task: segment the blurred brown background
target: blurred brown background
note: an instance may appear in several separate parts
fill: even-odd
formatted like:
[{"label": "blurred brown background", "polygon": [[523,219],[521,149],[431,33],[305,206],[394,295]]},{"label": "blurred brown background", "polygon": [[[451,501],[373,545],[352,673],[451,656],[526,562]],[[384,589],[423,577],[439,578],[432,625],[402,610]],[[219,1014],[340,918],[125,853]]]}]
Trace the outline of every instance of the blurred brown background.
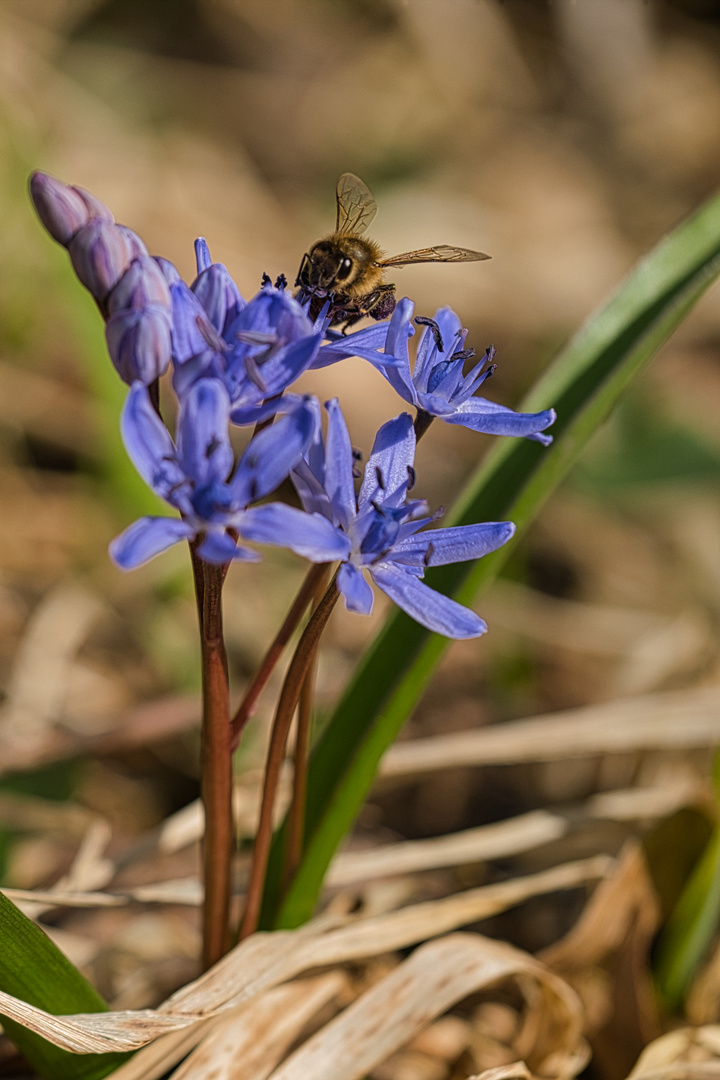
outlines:
[{"label": "blurred brown background", "polygon": [[[0,271],[0,675],[5,788],[74,800],[111,820],[117,845],[149,828],[197,794],[194,711],[151,715],[131,746],[112,735],[139,702],[197,690],[194,616],[186,554],[178,550],[132,575],[121,575],[106,559],[106,542],[146,508],[148,499],[123,465],[116,432],[122,392],[105,358],[101,321],[70,272],[66,254],[44,235],[26,199],[27,174],[38,167],[90,190],[189,279],[193,276],[192,240],[201,233],[249,297],[265,272],[294,278],[303,251],[334,224],[334,187],[340,171],[355,171],[372,187],[380,209],[372,234],[389,253],[434,243],[460,244],[491,252],[492,262],[398,270],[398,293],[411,295],[422,315],[448,303],[458,310],[478,351],[494,343],[499,367],[487,394],[513,407],[567,337],[619,282],[641,254],[720,185],[720,2],[713,0],[214,0],[5,0],[0,6],[0,209],[3,249]],[[720,309],[713,289],[589,448],[580,467],[546,507],[503,579],[478,607],[492,628],[483,641],[454,645],[409,732],[427,735],[653,691],[716,684],[720,589]],[[613,788],[685,778],[702,791],[708,758],[701,751],[656,752],[458,773],[379,794],[361,824],[384,838],[440,833]],[[292,555],[273,552],[260,567],[233,568],[228,584],[227,620],[232,676],[240,687],[275,629],[303,569]],[[399,410],[396,397],[368,364],[348,361],[304,381],[321,397],[339,393],[356,443],[367,452],[375,429]],[[419,493],[446,505],[492,440],[435,425],[418,453]],[[7,883],[28,886],[53,880],[68,860],[68,846],[22,835],[6,822],[1,841]],[[337,695],[384,608],[367,621],[338,612],[319,674],[324,705]],[[524,943],[541,944],[557,930],[556,916],[536,912]],[[243,762],[260,763],[262,738],[250,735]],[[76,758],[89,739],[100,747],[99,757]],[[598,849],[597,838],[577,843],[581,851]]]}]

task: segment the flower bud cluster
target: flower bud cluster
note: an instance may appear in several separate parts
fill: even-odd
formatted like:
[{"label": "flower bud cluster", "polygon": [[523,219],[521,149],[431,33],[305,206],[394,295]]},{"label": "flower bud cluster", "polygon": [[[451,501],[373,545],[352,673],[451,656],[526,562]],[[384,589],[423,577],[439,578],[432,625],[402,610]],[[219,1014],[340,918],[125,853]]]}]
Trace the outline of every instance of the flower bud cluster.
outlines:
[{"label": "flower bud cluster", "polygon": [[165,267],[150,257],[144,243],[131,229],[116,223],[110,209],[81,188],[69,186],[42,172],[35,172],[30,179],[30,193],[39,217],[52,237],[68,250],[76,274],[95,299],[106,320],[106,338],[111,358],[121,378],[130,385],[137,380],[149,385],[162,375],[170,363],[172,322],[170,292]]}]

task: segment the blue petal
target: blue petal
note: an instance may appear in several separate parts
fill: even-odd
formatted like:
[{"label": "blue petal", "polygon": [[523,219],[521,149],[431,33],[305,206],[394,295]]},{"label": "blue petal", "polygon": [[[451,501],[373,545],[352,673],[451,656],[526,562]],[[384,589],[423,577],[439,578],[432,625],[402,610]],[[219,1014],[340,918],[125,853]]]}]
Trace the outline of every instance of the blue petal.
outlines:
[{"label": "blue petal", "polygon": [[241,507],[257,501],[277,488],[301,459],[311,442],[319,425],[317,400],[308,396],[303,401],[303,406],[280,419],[254,436],[242,457],[230,482],[235,497]]},{"label": "blue petal", "polygon": [[[442,419],[449,423],[464,426],[472,430],[489,434],[532,437],[541,432],[555,421],[557,413],[552,409],[536,413],[519,413],[480,397],[472,397],[458,406],[452,414],[442,415]],[[544,442],[551,441],[551,437],[543,436],[536,440]]]},{"label": "blue petal", "polygon": [[169,433],[152,406],[147,389],[141,382],[135,382],[128,395],[121,417],[121,431],[126,450],[136,468],[147,484],[161,496],[177,505],[173,493],[179,490],[186,478],[177,460],[175,447]]},{"label": "blue petal", "polygon": [[330,330],[325,333],[329,343],[326,348],[336,348],[345,352],[347,356],[357,355],[352,351],[357,347],[367,349],[379,349],[384,348],[389,328],[389,322],[375,323],[348,334],[344,334],[336,330]]},{"label": "blue petal", "polygon": [[405,360],[409,363],[408,342],[410,337],[414,335],[415,331],[412,321],[414,310],[414,303],[406,297],[398,301],[391,317],[386,340],[385,349],[386,354],[397,359]]},{"label": "blue petal", "polygon": [[380,368],[381,372],[399,396],[410,405],[418,407],[418,398],[410,369],[409,360],[397,361],[397,366],[384,365]]},{"label": "blue petal", "polygon": [[431,326],[425,327],[420,340],[413,375],[413,380],[418,390],[426,391],[432,371],[436,365],[450,359],[453,350],[455,339],[461,330],[461,322],[456,313],[450,307],[444,307],[435,312],[434,318],[442,339],[443,349],[438,349]]},{"label": "blue petal", "polygon": [[181,281],[171,286],[173,333],[173,355],[176,362],[182,364],[193,357],[207,351],[208,345],[198,326],[198,320],[206,320],[207,316],[204,308],[186,284]]},{"label": "blue petal", "polygon": [[197,273],[199,274],[211,265],[212,261],[207,242],[204,237],[198,237],[195,241],[194,246],[196,258]]},{"label": "blue petal", "polygon": [[347,426],[336,398],[326,403],[328,414],[328,429],[326,442],[325,487],[337,520],[347,531],[357,512],[353,475],[353,453]]},{"label": "blue petal", "polygon": [[408,470],[413,466],[416,442],[412,419],[408,413],[403,413],[381,427],[377,434],[371,454],[366,465],[363,481],[357,505],[361,507],[370,502],[392,506],[399,506],[405,499],[409,474]]},{"label": "blue petal", "polygon": [[287,345],[260,365],[260,374],[265,387],[262,396],[266,398],[279,394],[291,383],[295,381],[310,365],[320,345],[321,335],[311,334]]},{"label": "blue petal", "polygon": [[207,348],[206,350],[182,363],[175,363],[173,369],[172,382],[177,398],[181,401],[196,382],[201,378],[222,377],[222,370],[219,360],[218,354]]},{"label": "blue petal", "polygon": [[345,358],[356,357],[365,359],[384,372],[384,368],[394,368],[403,364],[407,365],[407,349],[405,349],[406,356],[394,357],[385,345],[390,327],[386,321],[363,329],[352,334],[336,336],[336,332],[329,331],[327,335],[331,340],[320,348],[317,358],[311,364],[312,369],[322,368]]},{"label": "blue petal", "polygon": [[399,515],[404,514],[402,510],[391,510],[385,514],[382,510],[373,510],[369,526],[362,539],[359,550],[364,563],[372,563],[391,549],[397,540],[399,527]]},{"label": "blue petal", "polygon": [[350,563],[343,563],[339,569],[337,577],[337,587],[345,599],[347,610],[360,614],[369,615],[372,611],[374,600],[372,589],[363,576],[362,571]]},{"label": "blue petal", "polygon": [[311,467],[306,459],[302,459],[292,471],[290,477],[299,496],[304,510],[309,513],[319,513],[330,521],[334,521],[334,514],[327,493],[318,477]]},{"label": "blue petal", "polygon": [[225,481],[232,467],[234,458],[228,435],[229,411],[230,404],[226,389],[218,379],[205,378],[199,380],[188,392],[181,404],[177,427],[178,455],[184,471],[200,486],[214,480]]},{"label": "blue petal", "polygon": [[132,569],[146,562],[183,539],[193,539],[196,530],[185,521],[173,518],[153,517],[144,517],[132,524],[109,545],[109,553],[114,562],[122,569]]},{"label": "blue petal", "polygon": [[236,318],[246,305],[238,290],[236,285],[224,265],[218,263],[210,265],[199,274],[192,286],[192,291],[201,303],[214,327],[221,334],[230,323]]},{"label": "blue petal", "polygon": [[438,394],[450,400],[463,400],[470,397],[472,382],[470,382],[466,391],[463,374],[464,360],[461,355],[453,359],[454,352],[462,352],[464,345],[467,331],[463,330],[454,338],[450,345],[448,358],[435,366],[428,379],[428,391],[434,394]]},{"label": "blue petal", "polygon": [[375,366],[384,374],[386,370],[390,371],[402,365],[404,361],[372,348],[365,348],[358,344],[354,349],[338,348],[334,345],[322,345],[316,357],[308,367],[314,371],[331,365],[343,359],[350,357],[357,357],[366,360]]},{"label": "blue petal", "polygon": [[325,517],[318,514],[310,514],[282,503],[272,503],[247,510],[238,521],[242,537],[250,541],[286,547],[314,562],[327,562],[347,558],[350,550],[350,540]]},{"label": "blue petal", "polygon": [[306,395],[294,394],[287,394],[267,400],[257,405],[247,405],[233,406],[230,416],[231,421],[240,426],[246,426],[259,423],[277,415],[283,415],[293,412],[297,409],[306,407]]},{"label": "blue petal", "polygon": [[260,555],[250,549],[238,546],[233,538],[225,532],[212,531],[206,534],[197,548],[198,555],[206,562],[222,565],[232,561],[261,561]]},{"label": "blue petal", "polygon": [[479,558],[503,546],[515,534],[515,525],[511,522],[498,522],[435,529],[398,541],[392,549],[392,561],[417,566],[437,566]]},{"label": "blue petal", "polygon": [[493,362],[495,351],[494,346],[490,346],[483,354],[479,360],[463,378],[453,396],[453,400],[457,402],[469,399],[476,391],[482,383],[492,376],[495,369]]},{"label": "blue petal", "polygon": [[228,341],[235,334],[244,330],[273,334],[282,345],[313,334],[313,324],[298,302],[284,291],[269,287],[265,287],[250,301],[237,318],[228,328]]},{"label": "blue petal", "polygon": [[428,587],[415,576],[410,568],[406,569],[385,562],[370,567],[371,576],[377,585],[400,607],[420,624],[433,631],[455,639],[476,637],[487,631],[486,623],[473,612],[447,597]]}]

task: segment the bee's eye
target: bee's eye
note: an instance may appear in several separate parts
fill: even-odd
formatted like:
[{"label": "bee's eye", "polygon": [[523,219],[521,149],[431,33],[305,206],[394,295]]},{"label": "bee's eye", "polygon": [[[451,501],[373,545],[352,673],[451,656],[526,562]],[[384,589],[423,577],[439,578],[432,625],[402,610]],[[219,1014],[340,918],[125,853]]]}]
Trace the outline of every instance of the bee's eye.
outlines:
[{"label": "bee's eye", "polygon": [[352,268],[352,260],[348,257],[343,258],[337,271],[336,278],[341,281],[346,280],[350,273]]}]

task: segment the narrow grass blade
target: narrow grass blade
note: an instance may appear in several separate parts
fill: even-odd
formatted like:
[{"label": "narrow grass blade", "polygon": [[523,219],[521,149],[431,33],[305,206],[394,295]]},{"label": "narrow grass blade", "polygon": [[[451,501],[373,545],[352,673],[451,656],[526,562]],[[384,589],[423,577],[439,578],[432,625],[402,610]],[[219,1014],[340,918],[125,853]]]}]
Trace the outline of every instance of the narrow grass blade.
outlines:
[{"label": "narrow grass blade", "polygon": [[[690,984],[716,935],[720,920],[720,825],[716,825],[703,854],[694,868],[659,940],[656,963],[656,983],[661,998],[669,1010],[676,1010],[681,1004]],[[714,781],[716,797],[720,804],[720,752],[716,752],[714,764]]]},{"label": "narrow grass blade", "polygon": [[[453,524],[508,519],[516,521],[519,535],[573,465],[592,434],[604,420],[622,393],[676,328],[720,272],[720,196],[716,196],[659,243],[633,271],[603,308],[594,314],[566,346],[520,407],[526,412],[554,407],[558,415],[551,448],[525,440],[501,440],[471,479],[452,517]],[[439,662],[449,642],[429,633],[399,612],[392,615],[363,660],[316,747],[310,767],[306,847],[303,861],[281,904],[279,880],[283,832],[277,836],[267,884],[262,925],[291,927],[311,916],[330,859],[351,826],[371,786],[382,755],[396,737]],[[467,604],[495,577],[518,537],[508,546],[474,564],[457,564],[428,572],[427,583]]]}]

